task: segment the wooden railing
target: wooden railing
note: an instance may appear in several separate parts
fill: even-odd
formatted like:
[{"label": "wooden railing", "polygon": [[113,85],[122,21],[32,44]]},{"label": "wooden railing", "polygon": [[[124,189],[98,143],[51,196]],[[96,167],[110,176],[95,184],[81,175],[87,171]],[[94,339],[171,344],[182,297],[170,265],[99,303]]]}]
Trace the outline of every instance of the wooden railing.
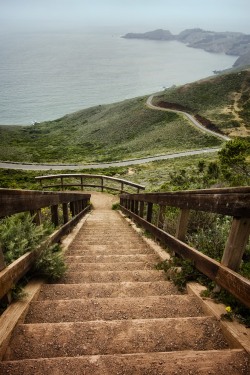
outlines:
[{"label": "wooden railing", "polygon": [[[91,195],[74,192],[49,192],[22,190],[0,189],[0,218],[23,212],[30,212],[36,224],[40,225],[42,221],[41,209],[50,207],[51,217],[52,223],[57,227],[60,220],[63,224],[51,235],[35,250],[27,253],[22,256],[9,265],[5,266],[4,257],[0,247],[0,299],[7,294],[12,287],[30,270],[38,255],[49,245],[60,241],[61,237],[70,232],[73,227],[86,213],[90,208],[89,202]],[[58,209],[60,205],[62,208],[60,217]]]},{"label": "wooden railing", "polygon": [[[65,190],[69,188],[78,188],[83,190],[84,187],[97,188],[101,189],[101,191],[108,190],[117,191],[121,193],[130,193],[131,191],[124,189],[127,188],[136,189],[138,193],[146,188],[144,186],[122,179],[117,178],[103,175],[85,174],[57,174],[55,175],[39,176],[35,179],[41,182],[41,188],[45,189],[52,188],[58,188],[61,190]],[[44,180],[47,184],[47,180],[52,180],[57,181],[50,184],[43,185]],[[65,181],[68,180],[68,182]]]},{"label": "wooden railing", "polygon": [[[211,279],[218,285],[227,290],[248,307],[250,307],[250,281],[237,273],[249,238],[250,228],[250,187],[241,187],[243,188],[220,189],[213,189],[177,192],[121,195],[120,200],[121,210],[163,243],[170,249],[179,255],[194,262],[195,267]],[[230,232],[225,247],[221,263],[205,255],[201,252],[189,246],[185,241],[189,218],[190,210],[210,212],[230,216],[233,218]],[[167,206],[179,208],[180,212],[175,236],[169,234],[163,228],[164,215]],[[154,224],[152,222],[153,214],[157,218]]]}]

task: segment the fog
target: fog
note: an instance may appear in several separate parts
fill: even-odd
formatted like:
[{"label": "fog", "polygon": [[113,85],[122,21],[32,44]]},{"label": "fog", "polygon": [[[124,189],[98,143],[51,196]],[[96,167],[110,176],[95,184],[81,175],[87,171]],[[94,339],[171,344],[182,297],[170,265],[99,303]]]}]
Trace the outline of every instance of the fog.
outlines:
[{"label": "fog", "polygon": [[172,33],[178,33],[187,28],[199,27],[207,30],[222,31],[240,31],[246,33],[250,33],[250,24],[249,20],[250,8],[250,0],[149,0],[0,0],[0,31],[31,30],[69,30],[77,28],[84,28],[109,27],[118,29],[122,32],[139,31],[146,31],[157,28],[169,29]]}]

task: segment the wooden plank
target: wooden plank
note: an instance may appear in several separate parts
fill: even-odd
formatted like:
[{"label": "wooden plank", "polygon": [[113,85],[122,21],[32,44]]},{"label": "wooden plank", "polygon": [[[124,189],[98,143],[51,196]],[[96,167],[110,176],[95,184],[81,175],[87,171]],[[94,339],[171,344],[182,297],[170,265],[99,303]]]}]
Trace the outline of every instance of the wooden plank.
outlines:
[{"label": "wooden plank", "polygon": [[238,271],[240,266],[245,249],[249,238],[250,230],[250,219],[246,218],[234,218],[232,224],[230,232],[222,258],[222,264],[228,267],[233,270]]},{"label": "wooden plank", "polygon": [[172,250],[184,258],[193,261],[196,268],[207,276],[212,280],[235,296],[239,300],[248,307],[250,307],[250,280],[246,279],[235,272],[224,266],[193,248],[153,225],[137,215],[122,207],[122,211],[127,215],[131,217],[139,224],[160,240]]},{"label": "wooden plank", "polygon": [[166,206],[164,205],[160,205],[159,208],[157,222],[157,226],[158,228],[163,229],[165,218]]},{"label": "wooden plank", "polygon": [[150,222],[152,221],[153,205],[151,202],[148,202],[147,213],[147,221]]},{"label": "wooden plank", "polygon": [[186,194],[177,192],[160,194],[151,193],[147,194],[130,194],[129,199],[153,203],[162,205],[166,205],[183,209],[191,209],[199,211],[213,212],[215,213],[232,216],[237,216],[250,217],[250,193],[232,194],[222,193],[224,194],[201,194],[197,192],[193,194],[186,192]]},{"label": "wooden plank", "polygon": [[91,194],[74,193],[58,192],[31,191],[26,190],[0,189],[0,217],[8,216],[16,213],[35,210],[46,207],[72,201],[76,201],[80,199],[90,199]]},{"label": "wooden plank", "polygon": [[0,271],[4,269],[6,267],[5,263],[4,256],[1,245],[0,243]]},{"label": "wooden plank", "polygon": [[68,205],[68,203],[63,203],[62,208],[63,206],[63,221],[65,225],[69,220]]},{"label": "wooden plank", "polygon": [[55,227],[57,227],[59,224],[58,206],[59,205],[55,205],[51,206],[51,220]]},{"label": "wooden plank", "polygon": [[176,234],[176,238],[177,238],[182,241],[186,240],[185,239],[186,234],[187,230],[188,222],[190,214],[190,210],[188,209],[182,209],[179,216],[177,225]]}]

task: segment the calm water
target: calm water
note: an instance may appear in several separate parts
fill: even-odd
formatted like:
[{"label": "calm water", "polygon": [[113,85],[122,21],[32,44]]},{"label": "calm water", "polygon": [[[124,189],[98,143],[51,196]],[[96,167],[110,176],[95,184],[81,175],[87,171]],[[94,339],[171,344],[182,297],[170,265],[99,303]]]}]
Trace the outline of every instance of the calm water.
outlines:
[{"label": "calm water", "polygon": [[35,121],[51,120],[72,112],[95,105],[114,102],[162,90],[163,87],[182,84],[212,75],[213,70],[218,70],[231,67],[237,57],[207,53],[201,50],[192,49],[178,42],[168,42],[136,40],[128,40],[120,37],[120,33],[100,30],[89,32],[46,32],[10,34],[0,34],[0,124],[30,124]]}]

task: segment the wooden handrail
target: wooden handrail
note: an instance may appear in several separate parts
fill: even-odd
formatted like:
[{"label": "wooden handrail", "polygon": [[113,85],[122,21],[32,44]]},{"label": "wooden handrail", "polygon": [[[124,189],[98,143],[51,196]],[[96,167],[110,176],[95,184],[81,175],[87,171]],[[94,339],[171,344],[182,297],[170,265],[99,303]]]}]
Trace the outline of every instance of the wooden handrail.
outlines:
[{"label": "wooden handrail", "polygon": [[[58,174],[54,175],[38,176],[34,178],[40,182],[42,188],[60,188],[60,190],[64,190],[69,187],[79,187],[83,190],[83,187],[89,187],[100,188],[102,192],[106,189],[109,190],[117,191],[121,193],[125,193],[127,191],[123,188],[126,186],[129,186],[137,189],[137,194],[141,190],[145,190],[144,186],[133,182],[118,178],[103,175],[93,174]],[[52,180],[54,179],[60,179],[60,183],[53,184],[47,185],[43,185],[43,180]],[[83,182],[87,179],[96,179],[101,182],[98,184],[92,184]],[[116,183],[120,184],[119,188],[105,184],[103,183],[107,180]],[[65,179],[70,179],[74,178],[79,179],[79,183],[65,183]]]},{"label": "wooden handrail", "polygon": [[[120,203],[122,211],[151,233],[162,242],[179,255],[194,262],[195,267],[219,285],[227,290],[247,306],[250,307],[250,281],[237,273],[249,238],[250,230],[250,187],[241,187],[237,188],[211,189],[161,193],[135,194],[124,194],[120,195]],[[221,262],[218,262],[186,244],[184,241],[188,223],[189,214],[191,209],[197,211],[202,211],[216,213],[233,217],[231,228]],[[171,235],[162,229],[163,225],[162,221],[166,206],[175,207],[180,209],[180,213],[175,237]],[[158,214],[158,219],[156,225],[152,223],[152,216],[155,206],[157,206]]]},{"label": "wooden handrail", "polygon": [[[86,194],[75,192],[51,192],[24,190],[0,189],[0,218],[23,212],[30,212],[33,217],[36,224],[41,225],[41,209],[47,207],[51,207],[51,215],[52,223],[57,227],[59,223],[59,217],[58,206],[62,205],[63,219],[63,224],[39,246],[35,250],[25,254],[6,267],[4,261],[4,256],[0,247],[0,299],[7,294],[12,287],[30,270],[38,255],[49,245],[60,241],[63,236],[69,233],[77,222],[89,211],[90,207],[89,203],[91,194]],[[69,220],[69,208],[73,217]]]}]

